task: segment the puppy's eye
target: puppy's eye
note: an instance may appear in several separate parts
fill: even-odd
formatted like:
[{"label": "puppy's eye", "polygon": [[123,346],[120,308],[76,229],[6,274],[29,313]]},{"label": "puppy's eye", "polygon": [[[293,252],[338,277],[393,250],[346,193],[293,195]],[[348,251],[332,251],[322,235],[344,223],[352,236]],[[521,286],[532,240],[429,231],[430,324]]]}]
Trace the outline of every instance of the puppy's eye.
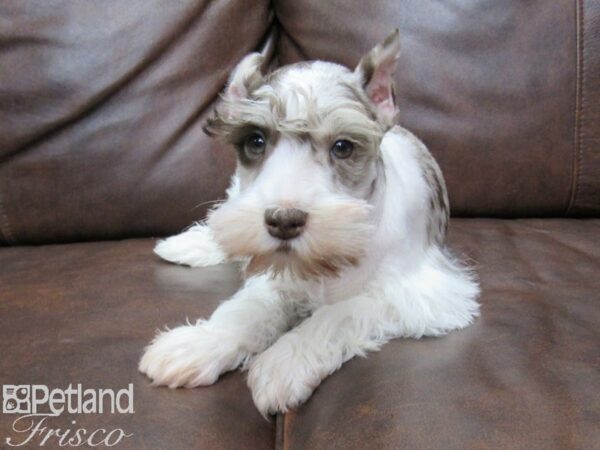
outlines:
[{"label": "puppy's eye", "polygon": [[353,152],[354,148],[354,144],[347,140],[342,139],[336,141],[332,147],[331,152],[335,158],[340,159],[344,159],[349,157]]},{"label": "puppy's eye", "polygon": [[252,157],[258,157],[262,155],[265,151],[266,146],[266,142],[264,136],[258,132],[254,132],[246,137],[244,141],[244,148],[247,154]]}]

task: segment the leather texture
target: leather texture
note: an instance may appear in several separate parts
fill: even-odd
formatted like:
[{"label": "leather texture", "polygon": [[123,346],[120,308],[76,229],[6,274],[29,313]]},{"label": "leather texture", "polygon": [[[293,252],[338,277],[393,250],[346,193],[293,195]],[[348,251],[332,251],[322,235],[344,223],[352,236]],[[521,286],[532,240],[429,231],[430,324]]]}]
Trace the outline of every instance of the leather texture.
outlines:
[{"label": "leather texture", "polygon": [[450,229],[450,243],[458,253],[468,257],[476,264],[482,286],[481,317],[469,328],[437,339],[395,340],[385,345],[380,352],[350,361],[338,372],[325,380],[304,407],[287,415],[282,422],[282,448],[289,450],[318,448],[369,449],[597,449],[600,442],[600,347],[600,311],[598,307],[600,287],[600,220],[535,220],[453,219]]},{"label": "leather texture", "polygon": [[222,195],[234,166],[234,152],[220,147],[202,132],[203,121],[233,67],[242,56],[260,46],[267,36],[270,20],[268,1],[183,0],[169,3],[161,0],[104,1],[14,0],[0,3],[0,234],[5,243],[37,243],[174,233],[204,217],[209,202]]},{"label": "leather texture", "polygon": [[577,214],[587,214],[597,212],[600,207],[600,134],[600,3],[592,0],[578,0],[577,6],[577,93],[575,143],[576,157],[573,177],[574,183],[570,205],[570,212]]},{"label": "leather texture", "polygon": [[236,0],[128,1],[7,0],[0,4],[0,244],[44,243],[172,234],[203,218],[209,203],[222,196],[235,163],[232,150],[222,148],[201,132],[203,120],[213,107],[232,67],[246,53],[260,49],[268,37],[278,33],[274,65],[318,57],[354,66],[361,55],[394,28],[400,27],[403,50],[396,79],[402,124],[420,136],[436,156],[446,177],[454,215],[512,217],[599,215],[600,209],[600,30],[600,4],[594,0],[522,1],[411,0],[397,1]]},{"label": "leather texture", "polygon": [[[152,254],[153,240],[128,240],[120,242],[103,242],[37,247],[13,247],[0,250],[0,365],[0,384],[44,384],[51,388],[67,388],[69,383],[95,389],[107,388],[120,389],[134,383],[134,414],[63,414],[46,422],[47,427],[65,429],[84,428],[90,432],[99,428],[110,430],[120,428],[134,435],[113,448],[126,450],[163,449],[239,449],[242,442],[245,448],[270,449],[274,444],[274,424],[268,422],[257,412],[241,373],[226,374],[214,387],[191,390],[152,387],[146,377],[136,371],[143,350],[158,329],[166,325],[173,327],[184,322],[186,317],[195,318],[209,315],[220,302],[233,294],[239,283],[237,272],[232,266],[196,270],[189,270],[160,261]],[[5,437],[10,436],[17,442],[24,441],[24,435],[11,431],[14,415],[0,413],[0,433],[3,445]],[[44,448],[60,448],[52,438]],[[38,448],[36,444],[16,448]],[[76,428],[69,422],[77,420]]]},{"label": "leather texture", "polygon": [[[151,252],[152,240],[5,248],[0,251],[0,354],[12,356],[0,358],[0,384],[42,383],[61,388],[78,381],[90,386],[120,388],[134,382],[135,415],[77,415],[78,424],[91,429],[121,427],[136,435],[115,448],[136,449],[351,449],[441,448],[448,449],[595,449],[600,441],[600,379],[599,330],[600,220],[553,219],[539,220],[452,219],[450,226],[450,243],[457,253],[477,264],[482,286],[482,316],[471,327],[438,339],[393,340],[377,353],[352,360],[325,381],[303,407],[269,423],[257,413],[241,374],[227,374],[212,387],[184,391],[155,388],[135,369],[142,350],[157,328],[208,315],[240,285],[236,270],[229,265],[197,270],[162,263]],[[11,415],[0,415],[0,436],[10,435]],[[55,425],[69,426],[55,418]]]},{"label": "leather texture", "polygon": [[395,77],[401,124],[421,138],[436,157],[446,178],[452,209],[455,215],[486,216],[562,216],[567,211],[572,185],[574,146],[576,73],[576,11],[574,1],[519,1],[453,0],[449,1],[421,0],[361,2],[355,1],[284,0],[276,2],[276,13],[282,28],[280,59],[283,64],[305,59],[334,60],[353,68],[374,42],[380,42],[393,28],[399,28],[402,47],[398,70]]}]

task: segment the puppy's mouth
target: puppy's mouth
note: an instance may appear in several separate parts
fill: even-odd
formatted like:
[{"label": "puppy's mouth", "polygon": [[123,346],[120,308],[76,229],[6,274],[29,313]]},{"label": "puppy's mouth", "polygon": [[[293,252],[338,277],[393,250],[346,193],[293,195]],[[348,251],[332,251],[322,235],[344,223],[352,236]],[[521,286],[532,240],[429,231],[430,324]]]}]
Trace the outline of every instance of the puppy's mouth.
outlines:
[{"label": "puppy's mouth", "polygon": [[369,208],[365,202],[352,200],[322,199],[319,204],[313,205],[308,212],[280,208],[268,209],[264,216],[255,204],[244,204],[239,200],[224,204],[210,214],[209,224],[218,243],[229,256],[235,258],[247,258],[246,276],[269,272],[273,275],[288,274],[301,279],[309,279],[338,277],[344,269],[359,265],[367,247],[373,228],[368,218]]},{"label": "puppy's mouth", "polygon": [[292,251],[292,246],[291,248],[290,242],[286,241],[281,241],[275,251],[278,253],[286,254]]}]

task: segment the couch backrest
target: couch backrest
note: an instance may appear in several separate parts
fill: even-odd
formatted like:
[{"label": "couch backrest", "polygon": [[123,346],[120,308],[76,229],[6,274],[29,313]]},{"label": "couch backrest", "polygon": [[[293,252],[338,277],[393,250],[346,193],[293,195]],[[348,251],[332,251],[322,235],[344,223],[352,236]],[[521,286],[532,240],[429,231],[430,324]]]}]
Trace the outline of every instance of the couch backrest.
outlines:
[{"label": "couch backrest", "polygon": [[593,1],[438,1],[287,0],[179,1],[146,0],[83,2],[44,0],[22,0],[0,4],[0,242],[14,244],[171,234],[202,218],[210,201],[221,196],[235,164],[233,153],[206,137],[200,129],[232,67],[246,53],[259,49],[278,28],[277,56],[281,64],[307,59],[327,59],[353,66],[364,52],[398,26],[404,51],[396,77],[402,124],[420,136],[438,159],[447,179],[454,215],[517,216],[597,215],[600,211],[600,5]]},{"label": "couch backrest", "polygon": [[448,185],[454,214],[494,216],[557,216],[600,213],[600,3],[592,1],[452,0],[353,1],[284,0],[275,2],[277,17],[283,29],[280,56],[282,64],[305,59],[328,59],[352,66],[370,46],[396,27],[401,29],[402,53],[396,78],[402,123],[424,140],[441,165]]},{"label": "couch backrest", "polygon": [[235,162],[233,153],[218,146],[202,132],[203,118],[208,114],[233,65],[247,53],[262,45],[271,28],[271,8],[266,0],[211,1],[207,0],[119,0],[87,1],[22,0],[0,4],[0,240],[11,243],[31,243],[170,234],[203,217],[208,202],[222,195]]}]

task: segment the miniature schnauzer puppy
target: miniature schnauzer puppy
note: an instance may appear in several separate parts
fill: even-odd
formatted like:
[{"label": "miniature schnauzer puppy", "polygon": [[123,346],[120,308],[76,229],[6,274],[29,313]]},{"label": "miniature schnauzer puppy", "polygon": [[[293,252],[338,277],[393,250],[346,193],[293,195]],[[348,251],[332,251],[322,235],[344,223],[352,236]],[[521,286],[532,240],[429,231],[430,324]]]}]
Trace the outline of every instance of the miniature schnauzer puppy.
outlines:
[{"label": "miniature schnauzer puppy", "polygon": [[245,57],[232,72],[221,103],[206,124],[206,131],[235,147],[239,161],[225,201],[209,213],[207,220],[157,244],[155,252],[168,261],[200,268],[233,260],[241,261],[245,277],[243,287],[229,300],[221,304],[210,318],[159,333],[146,349],[138,368],[158,385],[189,388],[214,384],[222,373],[241,367],[248,370],[248,382],[255,404],[263,415],[286,411],[306,401],[321,381],[354,356],[377,350],[388,340],[400,337],[438,336],[468,326],[478,314],[478,285],[471,271],[457,262],[445,247],[449,205],[441,170],[423,143],[408,131],[395,124],[397,114],[392,77],[399,54],[398,30],[364,56],[354,71],[337,64],[319,61],[291,64],[264,75],[261,70],[264,58],[256,52]]}]

